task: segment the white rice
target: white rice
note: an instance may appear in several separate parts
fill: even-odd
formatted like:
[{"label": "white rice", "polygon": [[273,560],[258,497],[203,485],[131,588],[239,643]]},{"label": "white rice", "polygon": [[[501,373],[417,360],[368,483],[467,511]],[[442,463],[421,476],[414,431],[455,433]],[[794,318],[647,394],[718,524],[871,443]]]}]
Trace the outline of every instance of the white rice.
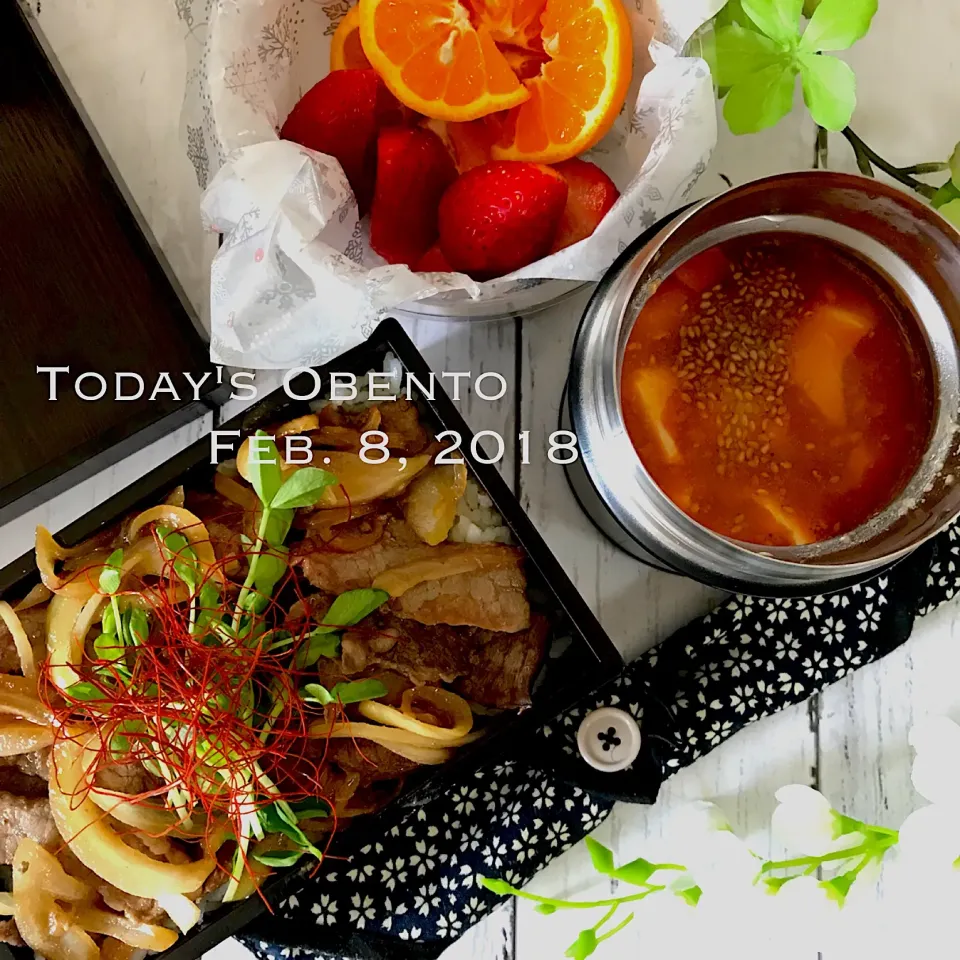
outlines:
[{"label": "white rice", "polygon": [[[459,503],[454,524],[447,539],[454,542],[478,544],[483,543],[512,543],[512,536],[501,515],[494,509],[492,501],[472,476],[468,476],[466,490]],[[362,409],[377,401],[370,401],[368,376],[357,377],[357,399],[350,401],[338,401],[339,405],[348,410]],[[383,371],[392,375],[390,382],[390,392],[399,395],[403,382],[403,372],[398,358],[388,352],[384,358]],[[332,401],[318,398],[310,404],[312,411],[317,412]]]}]

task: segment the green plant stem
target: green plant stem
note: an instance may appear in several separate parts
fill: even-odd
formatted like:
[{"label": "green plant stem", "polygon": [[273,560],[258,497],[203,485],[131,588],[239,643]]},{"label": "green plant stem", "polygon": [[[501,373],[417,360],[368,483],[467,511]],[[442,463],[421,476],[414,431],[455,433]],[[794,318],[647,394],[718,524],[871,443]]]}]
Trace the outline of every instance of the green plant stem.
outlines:
[{"label": "green plant stem", "polygon": [[[872,166],[875,166],[899,182],[928,199],[932,199],[937,191],[935,187],[921,182],[911,174],[915,173],[936,172],[942,168],[935,164],[922,164],[904,168],[897,167],[887,161],[866,144],[851,128],[847,127],[842,132],[854,151],[859,170],[867,176],[874,176]],[[937,170],[929,169],[937,166]]]},{"label": "green plant stem", "polygon": [[863,843],[853,847],[816,857],[810,856],[778,861],[766,861],[761,868],[761,873],[773,870],[800,867],[816,866],[826,862],[851,858],[869,852],[875,844]]},{"label": "green plant stem", "polygon": [[629,923],[633,920],[635,915],[631,913],[622,921],[616,926],[604,934],[597,936],[597,943],[599,943],[610,938],[620,931]]},{"label": "green plant stem", "polygon": [[236,633],[239,629],[244,612],[243,603],[249,595],[255,581],[257,562],[261,553],[265,547],[265,537],[270,515],[270,507],[264,505],[257,533],[257,539],[254,545],[254,551],[250,558],[249,569],[238,598],[235,612],[232,623],[232,629]]},{"label": "green plant stem", "polygon": [[653,893],[665,889],[664,885],[650,885],[647,889],[640,893],[619,898],[615,898],[593,901],[567,901],[544,897],[533,894],[511,887],[506,888],[511,893],[519,898],[549,905],[559,909],[590,909],[599,907],[616,906],[622,904],[641,900]]}]

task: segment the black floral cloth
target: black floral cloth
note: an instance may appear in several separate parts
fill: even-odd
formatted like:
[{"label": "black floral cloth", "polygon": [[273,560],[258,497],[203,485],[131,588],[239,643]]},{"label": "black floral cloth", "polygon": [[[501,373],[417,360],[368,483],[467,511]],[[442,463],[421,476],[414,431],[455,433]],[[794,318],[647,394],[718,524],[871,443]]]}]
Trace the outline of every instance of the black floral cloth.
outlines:
[{"label": "black floral cloth", "polygon": [[[603,821],[616,799],[652,802],[661,778],[689,764],[751,722],[802,700],[861,666],[882,657],[909,637],[915,618],[953,597],[960,588],[960,528],[954,526],[890,569],[868,581],[833,594],[779,601],[736,595],[626,667],[622,674],[586,701],[543,727],[528,756],[465,775],[447,793],[412,811],[345,861],[331,862],[299,891],[285,898],[244,932],[243,941],[261,960],[319,956],[345,958],[433,958],[501,900],[476,884],[477,875],[497,876],[519,886]],[[585,713],[602,706],[618,706],[638,719],[646,748],[630,768],[613,774],[596,772],[579,757],[575,733]]]}]

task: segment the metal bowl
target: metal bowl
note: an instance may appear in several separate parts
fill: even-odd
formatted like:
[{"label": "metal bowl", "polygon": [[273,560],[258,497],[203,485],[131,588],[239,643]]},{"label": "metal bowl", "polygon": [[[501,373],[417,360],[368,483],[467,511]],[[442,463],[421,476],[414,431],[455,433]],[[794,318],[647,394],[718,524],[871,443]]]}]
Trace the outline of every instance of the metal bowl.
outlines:
[{"label": "metal bowl", "polygon": [[[861,580],[900,559],[960,515],[960,350],[960,235],[930,207],[899,190],[860,176],[815,171],[767,177],[682,211],[647,241],[644,237],[627,249],[604,277],[587,306],[575,344],[561,420],[577,434],[582,457],[566,469],[578,501],[602,531],[626,551],[646,562],[711,584],[763,595],[790,595],[837,588]],[[922,461],[901,494],[887,508],[847,534],[806,546],[771,548],[730,539],[705,528],[680,510],[656,485],[629,440],[622,417],[620,379],[624,350],[637,314],[659,283],[683,262],[723,240],[749,233],[805,233],[833,241],[886,277],[907,306],[927,346],[935,387],[933,427]]]},{"label": "metal bowl", "polygon": [[416,319],[469,320],[504,320],[520,315],[530,316],[566,299],[584,287],[585,281],[554,279],[529,279],[488,283],[479,297],[473,299],[463,290],[443,292],[421,300],[411,300],[392,310],[391,314]]}]

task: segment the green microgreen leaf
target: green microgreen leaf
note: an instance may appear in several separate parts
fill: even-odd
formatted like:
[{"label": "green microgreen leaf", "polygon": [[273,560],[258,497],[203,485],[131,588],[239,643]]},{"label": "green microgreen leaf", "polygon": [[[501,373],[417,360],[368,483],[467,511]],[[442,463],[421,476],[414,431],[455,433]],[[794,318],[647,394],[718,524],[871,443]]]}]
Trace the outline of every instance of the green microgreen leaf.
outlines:
[{"label": "green microgreen leaf", "polygon": [[867,34],[878,8],[878,0],[821,0],[808,25],[801,39],[800,50],[807,52],[837,51],[847,49]]},{"label": "green microgreen leaf", "polygon": [[97,659],[109,662],[115,662],[123,659],[125,650],[123,642],[114,634],[108,633],[103,633],[94,639],[94,653]]},{"label": "green microgreen leaf", "polygon": [[107,605],[104,609],[101,619],[101,628],[103,633],[115,634],[117,631],[117,623],[112,605]]},{"label": "green microgreen leaf", "polygon": [[301,847],[319,857],[321,853],[313,845],[298,825],[292,824],[285,819],[277,802],[259,808],[257,815],[260,825],[266,833],[279,833],[291,839]]},{"label": "green microgreen leaf", "polygon": [[264,541],[276,550],[281,547],[290,529],[295,513],[294,509],[276,509],[270,508],[264,532]]},{"label": "green microgreen leaf", "polygon": [[121,579],[121,568],[123,561],[123,550],[118,548],[107,559],[99,577],[99,588],[102,593],[109,595],[115,594],[119,590]]},{"label": "green microgreen leaf", "polygon": [[267,866],[276,868],[289,867],[297,863],[307,851],[303,849],[291,851],[281,851],[258,853],[253,853],[253,858],[259,862]]},{"label": "green microgreen leaf", "polygon": [[771,39],[791,47],[795,46],[799,37],[799,24],[804,0],[741,0],[743,10],[754,24]]},{"label": "green microgreen leaf", "polygon": [[131,608],[128,615],[127,625],[128,629],[128,636],[133,644],[138,645],[143,645],[148,638],[150,627],[148,614],[143,610],[139,608]]},{"label": "green microgreen leaf", "polygon": [[849,125],[856,103],[856,79],[852,68],[842,60],[831,56],[804,53],[799,58],[804,100],[815,122],[826,129],[839,132]]},{"label": "green microgreen leaf", "polygon": [[576,941],[567,948],[564,955],[572,960],[583,960],[595,952],[598,942],[596,933],[593,928],[588,928],[580,931]]},{"label": "green microgreen leaf", "polygon": [[336,628],[351,626],[356,624],[373,612],[389,599],[389,595],[386,591],[370,588],[361,588],[341,593],[333,602],[323,617],[323,624]]},{"label": "green microgreen leaf", "polygon": [[300,690],[300,695],[303,700],[308,703],[313,703],[322,706],[335,702],[336,699],[326,687],[318,683],[310,683],[304,685]]},{"label": "green microgreen leaf", "polygon": [[264,430],[259,430],[250,438],[247,465],[250,482],[262,503],[266,506],[270,505],[283,483],[280,454],[274,442]]},{"label": "green microgreen leaf", "polygon": [[296,669],[303,670],[317,663],[321,656],[332,658],[338,656],[340,649],[340,639],[338,634],[319,628],[314,631],[302,642],[293,659],[293,665]]},{"label": "green microgreen leaf", "polygon": [[716,31],[713,43],[704,49],[704,54],[711,68],[715,84],[720,87],[729,87],[746,80],[759,71],[784,59],[786,55],[782,46],[753,29],[745,28],[736,23]]},{"label": "green microgreen leaf", "polygon": [[943,216],[960,231],[960,199],[956,199],[947,203],[939,208],[939,213]]},{"label": "green microgreen leaf", "polygon": [[310,798],[302,801],[291,803],[290,806],[298,820],[303,820],[319,818],[326,818],[330,816],[332,811],[330,806],[322,800]]},{"label": "green microgreen leaf", "polygon": [[772,126],[789,113],[792,107],[797,68],[789,60],[772,64],[731,88],[725,100],[723,112],[731,131],[735,134],[754,133]]},{"label": "green microgreen leaf", "polygon": [[388,692],[387,688],[381,681],[374,679],[361,680],[337,683],[330,692],[335,698],[345,705],[386,696]]},{"label": "green microgreen leaf", "polygon": [[288,477],[269,505],[274,509],[310,507],[316,504],[326,489],[338,481],[335,475],[321,468],[304,467],[297,470]]},{"label": "green microgreen leaf", "polygon": [[958,142],[948,162],[953,185],[960,191],[960,142]]},{"label": "green microgreen leaf", "polygon": [[65,692],[73,699],[81,701],[94,701],[106,699],[106,694],[95,685],[88,681],[79,681],[65,688]]},{"label": "green microgreen leaf", "polygon": [[289,552],[287,548],[280,546],[272,546],[269,552],[265,552],[259,555],[253,580],[253,586],[261,593],[269,597],[277,583],[286,573],[288,569],[287,557]]}]

